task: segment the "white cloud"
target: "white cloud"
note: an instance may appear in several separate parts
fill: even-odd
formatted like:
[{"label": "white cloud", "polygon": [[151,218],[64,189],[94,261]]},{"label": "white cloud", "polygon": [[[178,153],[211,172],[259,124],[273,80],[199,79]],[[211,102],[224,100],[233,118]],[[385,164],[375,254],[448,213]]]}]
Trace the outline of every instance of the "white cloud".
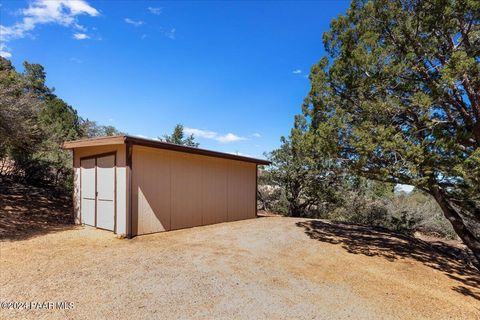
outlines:
[{"label": "white cloud", "polygon": [[130,19],[131,18],[125,18],[124,21],[129,24],[134,25],[136,27],[138,27],[146,23],[143,22],[145,21],[138,20],[138,21]]},{"label": "white cloud", "polygon": [[149,12],[156,15],[160,15],[162,13],[162,9],[164,8],[158,7],[149,7],[147,8]]},{"label": "white cloud", "polygon": [[245,140],[247,140],[247,138],[236,135],[232,133],[228,133],[223,135],[217,133],[217,132],[192,128],[184,128],[184,132],[189,135],[192,134],[196,137],[198,137],[215,140],[221,143],[230,143]]},{"label": "white cloud", "polygon": [[4,58],[8,58],[11,57],[11,52],[10,54],[9,49],[4,43],[0,43],[0,56]]},{"label": "white cloud", "polygon": [[227,133],[226,135],[220,136],[216,138],[216,140],[222,143],[229,143],[244,140],[246,140],[246,138],[238,136],[232,133]]},{"label": "white cloud", "polygon": [[74,26],[76,30],[82,32],[86,32],[88,29],[85,27],[79,24],[75,24],[75,26]]},{"label": "white cloud", "polygon": [[82,63],[84,62],[80,59],[75,57],[71,57],[73,58],[70,58],[70,62],[71,61],[79,64]]},{"label": "white cloud", "polygon": [[257,133],[253,133],[252,136],[256,138],[260,138],[261,136],[261,134]]},{"label": "white cloud", "polygon": [[146,34],[142,34],[141,37],[142,41],[143,40],[148,36]]},{"label": "white cloud", "polygon": [[72,14],[76,15],[77,14],[81,14],[85,13],[89,15],[94,16],[98,15],[99,13],[96,9],[90,6],[86,1],[82,0],[57,0],[57,2],[64,2],[67,7],[71,10]]},{"label": "white cloud", "polygon": [[173,27],[168,29],[163,27],[160,27],[159,29],[159,33],[168,38],[172,40],[175,40],[176,36],[176,29],[174,28]]},{"label": "white cloud", "polygon": [[175,38],[175,34],[176,30],[175,28],[171,28],[170,30],[165,32],[165,36],[171,39],[172,40],[176,39]]},{"label": "white cloud", "polygon": [[22,18],[22,20],[10,26],[0,25],[0,42],[2,42],[2,52],[3,56],[12,55],[4,49],[6,49],[5,43],[15,39],[23,38],[36,28],[37,25],[44,24],[56,24],[85,32],[86,28],[78,23],[77,16],[83,15],[94,16],[99,16],[98,10],[89,5],[85,0],[58,0],[54,1],[42,0],[37,0],[30,3],[28,8],[19,10],[19,14]]},{"label": "white cloud", "polygon": [[193,134],[194,136],[204,138],[211,139],[215,139],[218,135],[216,132],[204,130],[193,128],[184,128],[184,132],[188,134],[189,135]]},{"label": "white cloud", "polygon": [[81,33],[76,33],[73,35],[74,39],[78,40],[82,40],[90,38],[87,34]]},{"label": "white cloud", "polygon": [[294,70],[291,72],[294,74],[302,74],[302,70],[298,69]]}]

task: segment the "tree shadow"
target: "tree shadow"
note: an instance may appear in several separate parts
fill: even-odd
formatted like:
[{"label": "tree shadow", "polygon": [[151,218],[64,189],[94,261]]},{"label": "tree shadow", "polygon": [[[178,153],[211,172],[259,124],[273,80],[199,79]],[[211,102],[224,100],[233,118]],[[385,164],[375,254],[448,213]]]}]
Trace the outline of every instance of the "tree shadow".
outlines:
[{"label": "tree shadow", "polygon": [[0,190],[0,241],[12,241],[23,240],[48,233],[66,230],[73,228],[73,213],[72,202],[70,197],[56,195],[53,190],[26,185],[19,183],[1,181]]},{"label": "tree shadow", "polygon": [[382,257],[390,261],[407,258],[415,259],[432,268],[441,271],[447,276],[461,284],[451,289],[457,292],[475,299],[480,300],[480,272],[470,265],[469,255],[465,250],[439,241],[435,242],[428,242],[382,228],[335,221],[330,222],[314,220],[295,223],[297,226],[305,229],[305,233],[312,239],[340,246],[350,253]]}]

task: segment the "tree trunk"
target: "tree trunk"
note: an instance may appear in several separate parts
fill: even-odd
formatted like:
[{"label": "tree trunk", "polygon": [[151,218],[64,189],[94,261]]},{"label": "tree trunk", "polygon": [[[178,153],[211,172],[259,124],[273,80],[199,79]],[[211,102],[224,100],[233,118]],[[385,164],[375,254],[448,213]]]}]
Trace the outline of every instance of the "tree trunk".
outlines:
[{"label": "tree trunk", "polygon": [[289,201],[289,209],[288,207],[289,215],[292,217],[301,217],[301,212],[300,207],[298,204],[296,198],[295,200]]},{"label": "tree trunk", "polygon": [[260,210],[267,211],[266,204],[266,202],[262,195],[262,194],[258,189],[257,192],[257,210],[260,203]]},{"label": "tree trunk", "polygon": [[471,250],[476,259],[477,260],[473,262],[480,271],[480,241],[465,225],[462,218],[454,207],[450,203],[447,199],[442,189],[438,188],[432,188],[432,193],[435,199],[441,208],[443,212],[445,217],[449,220],[453,228],[456,233],[461,239],[466,246]]},{"label": "tree trunk", "polygon": [[290,216],[295,217],[301,217],[301,213],[299,201],[300,201],[300,194],[301,192],[299,187],[298,186],[299,182],[295,183],[294,184],[294,185],[289,188],[290,190],[290,196],[287,195],[288,207],[288,211]]}]

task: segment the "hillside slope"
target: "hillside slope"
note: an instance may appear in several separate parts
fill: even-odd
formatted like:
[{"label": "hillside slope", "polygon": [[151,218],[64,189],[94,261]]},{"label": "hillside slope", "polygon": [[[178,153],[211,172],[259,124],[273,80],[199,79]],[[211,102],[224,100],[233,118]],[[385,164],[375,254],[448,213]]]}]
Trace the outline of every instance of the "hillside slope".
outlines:
[{"label": "hillside slope", "polygon": [[50,189],[45,189],[29,185],[7,181],[2,181],[0,184],[0,240],[21,240],[51,232],[64,230],[72,227],[73,219],[72,200],[68,197],[56,195],[55,191]]}]

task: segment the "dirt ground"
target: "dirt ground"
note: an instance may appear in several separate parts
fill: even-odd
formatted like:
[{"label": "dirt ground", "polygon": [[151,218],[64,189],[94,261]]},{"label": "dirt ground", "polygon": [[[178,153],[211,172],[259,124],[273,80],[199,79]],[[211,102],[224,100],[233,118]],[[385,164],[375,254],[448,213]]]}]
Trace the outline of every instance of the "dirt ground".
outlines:
[{"label": "dirt ground", "polygon": [[68,224],[73,224],[73,209],[71,197],[57,195],[54,189],[47,189],[0,179],[0,240],[22,240],[47,233],[64,230],[70,227]]},{"label": "dirt ground", "polygon": [[440,244],[433,244],[383,231],[355,225],[281,217],[265,217],[255,219],[143,236],[130,240],[118,239],[111,233],[87,227],[71,226],[65,230],[48,233],[22,240],[0,241],[0,302],[73,302],[73,310],[20,310],[0,309],[0,319],[46,319],[54,318],[71,319],[137,318],[188,319],[266,319],[480,319],[480,275],[473,270],[465,267],[453,254],[457,249]]}]

